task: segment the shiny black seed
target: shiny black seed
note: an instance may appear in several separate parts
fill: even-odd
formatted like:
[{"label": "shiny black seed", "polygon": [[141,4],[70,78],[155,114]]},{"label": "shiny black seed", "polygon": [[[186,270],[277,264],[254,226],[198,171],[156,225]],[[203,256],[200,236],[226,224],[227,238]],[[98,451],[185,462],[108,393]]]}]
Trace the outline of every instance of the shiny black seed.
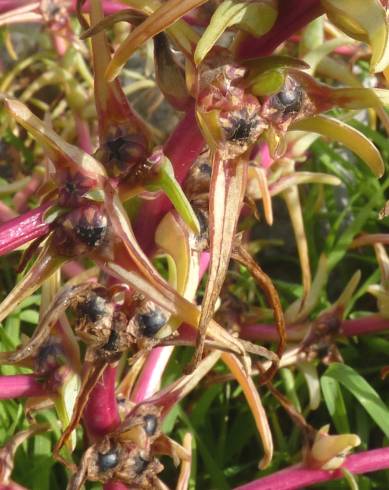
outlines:
[{"label": "shiny black seed", "polygon": [[246,120],[242,118],[233,121],[233,125],[228,136],[228,140],[233,141],[239,141],[248,139],[250,136],[253,124],[252,120]]},{"label": "shiny black seed", "polygon": [[91,226],[83,225],[77,225],[75,228],[75,232],[78,237],[82,242],[91,247],[95,247],[100,245],[106,233],[107,228],[104,226],[97,226],[89,225]]},{"label": "shiny black seed", "polygon": [[200,172],[206,175],[211,175],[212,170],[211,166],[207,163],[202,163],[204,164],[201,164],[199,168],[200,168]]},{"label": "shiny black seed", "polygon": [[273,101],[275,106],[280,109],[286,114],[295,112],[299,112],[301,109],[303,97],[303,91],[298,87],[293,88],[295,89],[281,91],[277,94],[273,96]]},{"label": "shiny black seed", "polygon": [[147,337],[153,337],[166,323],[166,317],[160,311],[156,310],[148,313],[138,315],[138,321],[142,334]]},{"label": "shiny black seed", "polygon": [[77,309],[80,317],[84,317],[90,322],[95,323],[105,316],[106,312],[106,301],[100,296],[95,295],[79,304]]},{"label": "shiny black seed", "polygon": [[145,431],[148,436],[151,436],[155,434],[157,427],[158,423],[157,418],[155,415],[149,414],[144,416],[144,420],[145,424],[144,425]]},{"label": "shiny black seed", "polygon": [[111,332],[109,338],[107,342],[103,347],[105,350],[112,351],[116,351],[118,348],[119,335],[118,334],[115,330],[111,330]]},{"label": "shiny black seed", "polygon": [[137,475],[141,475],[146,469],[148,466],[150,462],[150,461],[146,459],[139,455],[134,458],[134,470]]},{"label": "shiny black seed", "polygon": [[104,472],[110,469],[111,469],[115,468],[118,464],[119,460],[118,456],[117,451],[113,449],[106,453],[98,453],[98,466],[100,471]]}]

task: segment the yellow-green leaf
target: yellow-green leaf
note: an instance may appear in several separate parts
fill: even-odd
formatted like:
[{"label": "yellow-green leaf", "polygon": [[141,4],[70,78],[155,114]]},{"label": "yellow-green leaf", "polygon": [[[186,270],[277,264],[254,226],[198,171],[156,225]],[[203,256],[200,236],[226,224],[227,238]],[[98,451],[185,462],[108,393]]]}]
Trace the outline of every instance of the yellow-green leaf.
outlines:
[{"label": "yellow-green leaf", "polygon": [[370,67],[372,72],[378,72],[382,71],[388,66],[389,62],[388,27],[385,10],[379,0],[320,0],[328,16],[333,23],[349,36],[353,38],[370,44],[372,52]]},{"label": "yellow-green leaf", "polygon": [[257,37],[264,34],[269,31],[274,24],[277,17],[277,9],[268,3],[258,2],[253,3],[237,2],[233,0],[225,0],[216,10],[213,15],[209,24],[197,45],[194,56],[195,63],[198,65],[212,48],[225,30],[234,25],[238,25],[244,30]]},{"label": "yellow-green leaf", "polygon": [[380,153],[370,140],[361,133],[343,122],[326,116],[313,116],[293,123],[290,127],[290,131],[294,129],[299,130],[315,132],[319,134],[330,138],[343,144],[358,155],[369,167],[377,177],[381,177],[384,172],[384,163]]}]

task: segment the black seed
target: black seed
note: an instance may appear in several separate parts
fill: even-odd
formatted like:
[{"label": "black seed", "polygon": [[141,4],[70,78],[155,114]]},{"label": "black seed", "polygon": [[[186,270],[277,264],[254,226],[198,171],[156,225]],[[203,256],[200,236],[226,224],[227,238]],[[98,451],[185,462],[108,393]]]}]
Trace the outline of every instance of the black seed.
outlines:
[{"label": "black seed", "polygon": [[110,469],[115,468],[118,464],[119,460],[118,456],[117,451],[113,449],[106,453],[98,453],[98,466],[100,471],[104,472]]},{"label": "black seed", "polygon": [[95,323],[105,316],[106,312],[106,301],[100,296],[95,295],[79,304],[77,308],[79,316],[86,318],[90,322]]},{"label": "black seed", "polygon": [[230,131],[231,131],[230,135],[228,136],[228,140],[233,141],[239,141],[248,139],[250,136],[252,128],[252,121],[250,120],[246,121],[245,119],[241,118],[233,121],[233,126]]},{"label": "black seed", "polygon": [[83,226],[77,225],[75,229],[76,234],[80,240],[90,247],[95,247],[101,244],[107,230],[105,226],[92,226],[94,225],[87,226],[81,225]]},{"label": "black seed", "polygon": [[286,90],[280,92],[273,96],[273,101],[275,106],[287,114],[289,113],[298,112],[301,110],[303,95],[301,88],[295,87],[294,89]]},{"label": "black seed", "polygon": [[150,462],[150,461],[146,459],[139,455],[134,458],[134,470],[137,475],[141,475],[146,469],[148,466]]},{"label": "black seed", "polygon": [[156,310],[145,314],[138,315],[138,321],[142,334],[147,337],[153,337],[166,323],[166,317],[160,311]]},{"label": "black seed", "polygon": [[116,351],[118,347],[118,343],[119,337],[118,333],[114,330],[111,330],[111,332],[109,338],[107,342],[103,347],[103,349],[110,351]]},{"label": "black seed", "polygon": [[144,425],[145,431],[148,436],[151,436],[155,434],[157,427],[158,423],[157,418],[155,415],[149,414],[145,416],[144,415],[144,420],[145,424]]},{"label": "black seed", "polygon": [[211,164],[206,163],[202,163],[200,167],[200,172],[206,175],[211,175],[212,169],[210,165]]}]

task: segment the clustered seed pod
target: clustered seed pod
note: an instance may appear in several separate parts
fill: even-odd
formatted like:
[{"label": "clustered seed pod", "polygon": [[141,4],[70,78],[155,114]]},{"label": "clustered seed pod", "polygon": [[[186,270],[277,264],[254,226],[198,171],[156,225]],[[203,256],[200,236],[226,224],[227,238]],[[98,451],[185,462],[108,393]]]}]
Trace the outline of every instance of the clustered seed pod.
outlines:
[{"label": "clustered seed pod", "polygon": [[118,428],[105,437],[102,441],[92,446],[85,452],[81,463],[80,472],[84,472],[88,480],[104,482],[111,480],[117,480],[130,485],[135,488],[151,489],[156,488],[156,482],[157,474],[161,472],[163,468],[161,464],[154,456],[159,447],[158,441],[165,440],[165,446],[162,442],[162,447],[167,447],[165,436],[161,435],[160,426],[161,409],[154,405],[145,403],[136,406],[124,419]]},{"label": "clustered seed pod", "polygon": [[148,145],[145,136],[138,134],[129,134],[126,129],[116,128],[114,134],[107,139],[97,152],[96,156],[102,163],[106,169],[109,176],[124,179],[134,172],[134,168],[146,161],[148,152]]},{"label": "clustered seed pod", "polygon": [[57,368],[65,363],[66,358],[62,344],[59,338],[53,337],[55,336],[50,336],[48,340],[40,347],[35,358],[34,366],[35,368],[35,372],[40,375],[44,375],[52,373]]},{"label": "clustered seed pod", "polygon": [[150,338],[155,336],[166,323],[167,319],[165,315],[159,310],[155,309],[155,310],[144,313],[137,316],[138,325],[140,334],[146,337]]},{"label": "clustered seed pod", "polygon": [[75,330],[78,336],[85,341],[89,348],[89,356],[109,362],[117,360],[123,352],[136,345],[140,348],[154,345],[156,340],[152,339],[166,323],[167,319],[166,315],[152,304],[137,296],[128,297],[121,303],[115,303],[115,288],[109,290],[100,285],[96,285],[85,293],[81,295],[74,303],[76,318]]},{"label": "clustered seed pod", "polygon": [[58,205],[66,207],[76,207],[82,204],[88,204],[84,196],[89,191],[96,187],[97,181],[84,175],[80,172],[76,172],[69,170],[59,170],[56,174],[56,178],[59,182],[58,199]]},{"label": "clustered seed pod", "polygon": [[291,77],[290,76],[286,76],[284,85],[281,91],[265,99],[263,103],[261,112],[264,119],[268,121],[269,125],[286,132],[288,125],[304,113],[304,107],[310,105],[309,102],[308,97],[300,84]]},{"label": "clustered seed pod", "polygon": [[85,467],[86,480],[95,481],[99,481],[103,483],[112,480],[120,481],[129,484],[135,488],[141,488],[150,489],[155,488],[154,482],[157,474],[161,472],[163,467],[156,458],[155,458],[147,451],[138,447],[133,442],[125,441],[111,437],[105,437],[102,442],[91,447],[85,454],[86,456],[82,463]]},{"label": "clustered seed pod", "polygon": [[52,244],[57,254],[64,257],[75,257],[103,249],[104,245],[108,245],[108,230],[109,226],[107,217],[102,206],[97,204],[85,204],[58,218],[53,224],[54,230],[52,238]]}]

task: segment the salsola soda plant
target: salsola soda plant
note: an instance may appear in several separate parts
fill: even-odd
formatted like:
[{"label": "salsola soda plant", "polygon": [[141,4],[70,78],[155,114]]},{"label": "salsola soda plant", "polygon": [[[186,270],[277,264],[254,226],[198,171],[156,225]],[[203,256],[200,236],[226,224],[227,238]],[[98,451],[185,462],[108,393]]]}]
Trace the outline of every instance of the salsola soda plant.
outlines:
[{"label": "salsola soda plant", "polygon": [[0,206],[1,301],[0,450],[0,489],[167,489],[297,489],[324,482],[323,488],[357,488],[357,474],[374,473],[359,479],[361,488],[387,488],[389,461],[389,412],[384,388],[387,371],[389,312],[388,206],[386,202],[389,119],[389,31],[385,1],[371,0],[123,0],[117,1],[1,0],[0,5],[1,44],[0,113]]}]

